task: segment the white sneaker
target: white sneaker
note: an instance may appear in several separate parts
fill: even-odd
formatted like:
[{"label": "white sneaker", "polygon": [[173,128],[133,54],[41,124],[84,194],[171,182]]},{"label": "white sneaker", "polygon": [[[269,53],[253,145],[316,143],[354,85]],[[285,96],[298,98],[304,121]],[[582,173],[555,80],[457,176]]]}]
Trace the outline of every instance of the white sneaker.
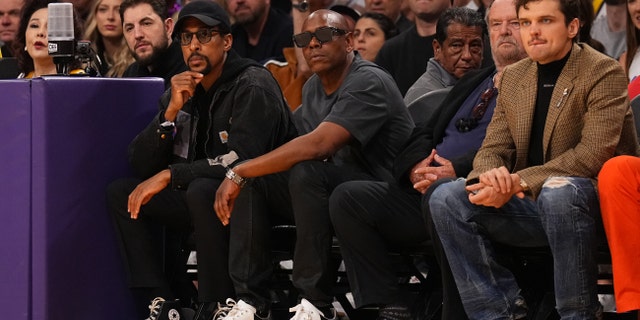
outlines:
[{"label": "white sneaker", "polygon": [[[256,309],[242,300],[237,301],[237,302],[230,298],[226,300],[226,306],[220,305],[218,306],[218,310],[215,314],[213,318],[215,320],[248,320],[263,319],[256,314]],[[264,320],[270,319],[270,312],[269,314]]]},{"label": "white sneaker", "polygon": [[311,303],[307,300],[303,298],[300,303],[296,306],[288,310],[291,312],[295,312],[294,316],[289,320],[322,320],[320,319],[335,320],[336,316],[335,310],[332,309],[332,317],[328,318],[319,310]]}]

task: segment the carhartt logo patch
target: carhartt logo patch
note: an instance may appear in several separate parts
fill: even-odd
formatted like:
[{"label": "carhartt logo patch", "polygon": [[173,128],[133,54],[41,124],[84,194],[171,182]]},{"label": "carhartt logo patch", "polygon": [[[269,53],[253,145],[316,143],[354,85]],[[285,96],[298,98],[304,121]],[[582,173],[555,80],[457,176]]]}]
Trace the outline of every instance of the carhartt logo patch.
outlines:
[{"label": "carhartt logo patch", "polygon": [[220,131],[219,134],[220,141],[224,144],[225,143],[227,143],[228,139],[228,135],[227,131]]}]

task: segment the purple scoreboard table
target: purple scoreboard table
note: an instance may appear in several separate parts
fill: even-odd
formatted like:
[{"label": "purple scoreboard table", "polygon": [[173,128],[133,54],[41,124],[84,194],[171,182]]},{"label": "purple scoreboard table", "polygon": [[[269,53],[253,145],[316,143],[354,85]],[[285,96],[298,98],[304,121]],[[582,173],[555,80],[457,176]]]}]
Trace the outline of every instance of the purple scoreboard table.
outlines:
[{"label": "purple scoreboard table", "polygon": [[0,81],[0,160],[0,314],[6,319],[48,320],[89,319],[134,319],[131,298],[126,286],[110,220],[106,211],[105,191],[107,184],[119,177],[130,175],[127,159],[127,146],[134,136],[146,126],[156,112],[158,99],[164,88],[162,79],[116,79],[61,77],[54,76],[28,80],[4,80]]}]

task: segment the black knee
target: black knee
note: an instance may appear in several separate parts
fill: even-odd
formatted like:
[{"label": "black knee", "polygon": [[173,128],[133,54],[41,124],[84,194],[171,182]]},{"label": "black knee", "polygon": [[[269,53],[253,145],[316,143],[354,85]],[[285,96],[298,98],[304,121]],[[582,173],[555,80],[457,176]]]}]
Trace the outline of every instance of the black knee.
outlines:
[{"label": "black knee", "polygon": [[325,163],[318,161],[304,161],[295,165],[290,169],[289,176],[289,189],[293,191],[304,190],[309,187],[310,184],[316,182],[320,176],[321,168]]}]

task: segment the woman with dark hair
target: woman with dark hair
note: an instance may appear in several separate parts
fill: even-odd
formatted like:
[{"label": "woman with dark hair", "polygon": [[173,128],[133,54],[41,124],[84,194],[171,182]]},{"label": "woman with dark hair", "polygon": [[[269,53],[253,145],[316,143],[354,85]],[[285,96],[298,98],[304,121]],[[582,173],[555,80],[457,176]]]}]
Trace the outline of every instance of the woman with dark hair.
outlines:
[{"label": "woman with dark hair", "polygon": [[[32,78],[57,73],[56,66],[53,61],[53,57],[48,54],[48,3],[60,3],[56,0],[27,0],[22,11],[20,25],[16,38],[13,44],[21,73],[17,78]],[[77,38],[81,34],[77,15],[74,14],[74,34]],[[74,69],[71,73],[77,74],[83,71]]]},{"label": "woman with dark hair", "polygon": [[131,54],[124,37],[121,18],[119,12],[120,5],[123,0],[95,0],[85,23],[85,29],[84,38],[91,41],[93,49],[100,59],[100,74],[109,77],[122,77],[127,67],[135,61]]},{"label": "woman with dark hair", "polygon": [[368,12],[361,16],[356,23],[354,32],[355,48],[364,60],[374,61],[378,52],[386,40],[387,40],[398,34],[398,30],[392,20],[385,15],[373,12]]},{"label": "woman with dark hair", "polygon": [[626,36],[627,48],[626,52],[621,55],[620,62],[624,68],[630,81],[640,75],[640,53],[638,50],[638,45],[640,38],[640,21],[636,18],[640,13],[640,0],[627,0],[627,27]]}]

